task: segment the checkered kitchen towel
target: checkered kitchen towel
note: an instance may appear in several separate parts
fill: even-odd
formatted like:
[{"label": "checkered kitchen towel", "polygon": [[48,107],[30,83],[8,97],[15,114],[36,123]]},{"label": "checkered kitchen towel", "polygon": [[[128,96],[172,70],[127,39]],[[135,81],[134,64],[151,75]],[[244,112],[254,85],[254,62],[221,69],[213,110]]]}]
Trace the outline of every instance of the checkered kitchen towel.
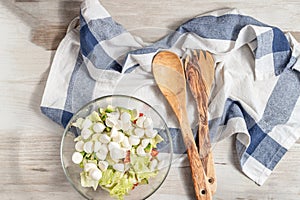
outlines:
[{"label": "checkered kitchen towel", "polygon": [[[300,46],[291,35],[285,34],[278,28],[264,24],[248,16],[242,15],[236,10],[220,10],[193,18],[180,26],[176,30],[157,42],[149,45],[144,44],[142,40],[130,34],[119,24],[115,22],[97,0],[85,0],[82,4],[79,23],[79,27],[72,27],[60,44],[53,61],[41,105],[42,112],[57,123],[65,126],[74,113],[82,106],[93,99],[110,94],[122,94],[131,95],[146,101],[159,111],[166,120],[174,139],[175,153],[182,153],[184,148],[180,136],[177,122],[166,102],[156,85],[151,72],[151,60],[158,50],[170,50],[182,57],[191,49],[200,49],[207,50],[213,53],[216,62],[215,69],[216,74],[209,105],[210,133],[213,143],[234,134],[236,138],[236,147],[243,172],[258,184],[262,185],[283,156],[300,136],[300,64],[298,60],[300,53]],[[192,127],[197,126],[195,103],[190,93],[188,99],[188,110]]]}]

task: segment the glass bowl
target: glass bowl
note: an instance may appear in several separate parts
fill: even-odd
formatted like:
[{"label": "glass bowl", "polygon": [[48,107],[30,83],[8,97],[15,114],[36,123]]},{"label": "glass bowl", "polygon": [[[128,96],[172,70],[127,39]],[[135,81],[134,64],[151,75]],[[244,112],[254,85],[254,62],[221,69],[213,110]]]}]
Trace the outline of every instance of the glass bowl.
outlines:
[{"label": "glass bowl", "polygon": [[149,179],[149,183],[139,185],[129,192],[129,194],[124,196],[124,199],[137,200],[145,199],[152,195],[163,183],[167,176],[171,165],[173,152],[172,140],[167,126],[165,122],[158,112],[155,110],[148,104],[134,97],[119,95],[109,95],[111,96],[106,96],[93,100],[81,108],[71,119],[67,125],[62,138],[60,151],[62,167],[67,178],[70,183],[81,195],[87,199],[103,200],[104,199],[117,199],[109,196],[109,192],[104,190],[99,186],[95,192],[93,188],[82,187],[80,180],[80,173],[82,170],[79,165],[72,163],[72,155],[75,151],[75,144],[74,139],[80,134],[80,130],[71,125],[74,122],[79,118],[84,118],[94,111],[96,111],[100,107],[105,108],[109,105],[122,107],[130,109],[136,109],[141,113],[148,117],[152,118],[153,122],[153,127],[157,130],[159,135],[165,140],[157,145],[158,152],[163,155],[158,173],[155,177]]}]

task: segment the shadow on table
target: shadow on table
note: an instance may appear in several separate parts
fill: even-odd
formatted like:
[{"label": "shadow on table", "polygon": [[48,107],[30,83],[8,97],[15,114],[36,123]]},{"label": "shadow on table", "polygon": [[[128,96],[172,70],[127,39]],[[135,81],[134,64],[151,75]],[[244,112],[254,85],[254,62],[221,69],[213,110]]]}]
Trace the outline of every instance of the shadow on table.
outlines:
[{"label": "shadow on table", "polygon": [[42,47],[47,50],[55,50],[58,46],[60,42],[63,38],[66,32],[68,25],[72,19],[79,15],[80,4],[82,0],[59,1],[55,1],[49,0],[40,2],[37,0],[17,0],[13,1],[1,1],[0,3],[2,4],[23,21],[27,25],[31,28],[31,42],[37,45]]}]

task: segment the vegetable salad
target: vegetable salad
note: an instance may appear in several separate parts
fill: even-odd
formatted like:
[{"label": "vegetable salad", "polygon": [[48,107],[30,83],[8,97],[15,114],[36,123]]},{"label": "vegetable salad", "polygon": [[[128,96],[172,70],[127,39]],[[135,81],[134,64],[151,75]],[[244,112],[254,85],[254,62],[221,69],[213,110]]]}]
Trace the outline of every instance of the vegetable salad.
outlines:
[{"label": "vegetable salad", "polygon": [[75,151],[72,156],[72,161],[83,169],[80,174],[82,187],[91,187],[95,190],[99,186],[108,191],[112,197],[115,197],[121,200],[127,194],[139,184],[147,184],[150,178],[157,175],[160,164],[158,157],[157,144],[164,140],[153,127],[153,123],[152,119],[139,112],[135,109],[131,110],[120,107],[109,106],[105,108],[99,108],[98,111],[93,111],[90,115],[85,118],[79,118],[72,126],[77,127],[81,133],[75,140]]}]

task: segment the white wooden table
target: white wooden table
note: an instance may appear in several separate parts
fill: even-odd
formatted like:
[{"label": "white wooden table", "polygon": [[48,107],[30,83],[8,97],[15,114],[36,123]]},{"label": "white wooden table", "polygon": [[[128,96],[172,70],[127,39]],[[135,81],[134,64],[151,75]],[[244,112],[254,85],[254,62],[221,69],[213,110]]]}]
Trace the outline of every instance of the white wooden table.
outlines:
[{"label": "white wooden table", "polygon": [[[60,165],[59,147],[63,129],[40,113],[39,106],[53,56],[58,43],[62,37],[70,20],[77,15],[79,10],[80,0],[71,0],[67,1],[57,0],[1,0],[0,5],[0,105],[0,199],[47,200],[84,199],[69,185]],[[132,32],[141,36],[148,41],[154,41],[162,36],[169,30],[175,29],[179,24],[196,15],[219,8],[228,7],[235,7],[263,22],[279,27],[285,31],[291,31],[299,42],[300,36],[300,1],[292,0],[277,1],[273,0],[268,1],[256,0],[252,1],[226,0],[205,1],[181,0],[174,1],[170,0],[133,0],[129,1],[117,0],[112,1],[102,0],[102,3],[116,20]],[[276,168],[272,175],[263,186],[259,187],[241,173],[235,153],[233,139],[229,138],[215,146],[214,153],[218,182],[218,190],[213,199],[218,200],[244,199],[293,200],[300,199],[300,141],[293,146]],[[184,200],[193,199],[193,185],[191,181],[189,168],[182,168],[172,167],[169,176],[162,186],[150,199],[175,200],[179,199]],[[155,31],[158,27],[162,31]]]}]

